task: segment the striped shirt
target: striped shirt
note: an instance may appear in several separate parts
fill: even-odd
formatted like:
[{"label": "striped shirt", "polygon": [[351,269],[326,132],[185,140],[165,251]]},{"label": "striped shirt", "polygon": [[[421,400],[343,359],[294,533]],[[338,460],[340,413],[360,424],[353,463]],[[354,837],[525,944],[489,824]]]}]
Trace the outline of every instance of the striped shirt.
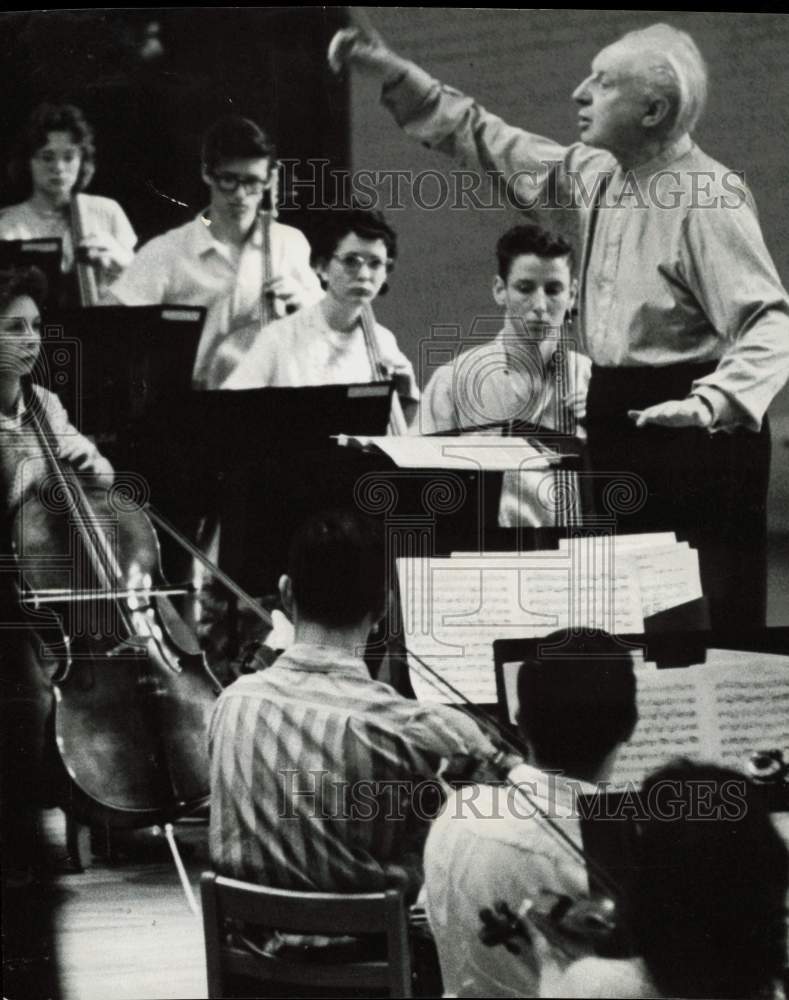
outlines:
[{"label": "striped shirt", "polygon": [[448,706],[426,706],[402,697],[388,685],[371,679],[364,661],[334,648],[297,643],[265,671],[242,677],[223,692],[216,706],[210,729],[211,779],[210,852],[216,871],[229,876],[281,888],[327,892],[378,891],[395,882],[413,884],[421,874],[421,849],[429,822],[436,809],[434,776],[442,758],[457,752],[489,755],[493,749],[474,722]]}]

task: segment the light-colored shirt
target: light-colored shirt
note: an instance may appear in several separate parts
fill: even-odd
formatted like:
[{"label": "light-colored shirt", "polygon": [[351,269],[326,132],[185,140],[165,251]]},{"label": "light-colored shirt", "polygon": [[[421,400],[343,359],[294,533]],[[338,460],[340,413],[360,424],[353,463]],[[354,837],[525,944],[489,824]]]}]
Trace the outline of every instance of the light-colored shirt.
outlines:
[{"label": "light-colored shirt", "polygon": [[[536,954],[523,942],[520,955],[512,955],[502,946],[490,947],[479,941],[480,911],[504,900],[515,914],[526,899],[533,899],[543,890],[575,897],[588,893],[586,868],[534,814],[533,808],[513,788],[471,785],[456,791],[431,829],[425,848],[425,898],[428,917],[437,945],[446,995],[465,997],[534,997],[539,995],[540,968]],[[535,802],[562,826],[565,833],[580,847],[580,830],[573,806],[575,793],[594,791],[594,787],[582,782],[571,782],[524,764],[510,771],[511,780],[523,786]]]},{"label": "light-colored shirt", "polygon": [[591,956],[576,961],[562,972],[555,968],[552,974],[543,972],[539,996],[557,998],[599,998],[605,1000],[659,1000],[664,996],[653,983],[641,959],[607,959]]},{"label": "light-colored shirt", "polygon": [[[0,240],[23,240],[49,238],[62,240],[62,270],[69,273],[74,268],[74,250],[69,211],[40,212],[29,200],[0,211]],[[124,211],[118,203],[106,197],[82,193],[78,196],[83,234],[87,236],[109,237],[118,243],[123,252],[123,256],[131,255],[137,243],[137,237]],[[103,284],[109,284],[113,276],[100,272]]]},{"label": "light-colored shirt", "polygon": [[242,677],[221,693],[210,725],[211,784],[210,848],[212,861],[221,874],[281,888],[332,892],[379,891],[397,880],[391,866],[418,867],[428,819],[429,795],[420,800],[420,787],[435,775],[440,759],[458,751],[487,756],[493,749],[472,720],[447,706],[427,706],[403,698],[388,685],[371,679],[365,662],[338,649],[297,642],[265,671]]},{"label": "light-colored shirt", "polygon": [[[470,168],[500,173],[520,206],[536,211],[559,204],[576,210],[581,246],[580,326],[585,352],[600,366],[651,366],[718,361],[715,371],[694,383],[692,391],[708,400],[720,424],[740,423],[758,431],[767,407],[789,377],[789,300],[766,249],[751,198],[738,176],[702,152],[686,135],[653,161],[626,173],[610,153],[579,143],[568,146],[508,125],[459,91],[443,85],[415,66],[384,91],[384,101],[406,132],[428,146],[451,155]],[[609,180],[600,199],[594,193],[603,176]]]},{"label": "light-colored shirt", "polygon": [[[113,297],[125,305],[166,304],[199,305],[208,309],[195,363],[192,380],[197,388],[218,389],[244,359],[259,335],[263,322],[262,287],[264,276],[264,241],[261,227],[257,225],[239,253],[212,237],[209,218],[202,214],[190,222],[151,240],[140,249],[131,265],[112,289]],[[304,304],[311,304],[323,297],[319,282],[309,265],[310,249],[307,240],[298,229],[275,222],[270,222],[271,274],[295,281],[302,288]],[[283,308],[281,302],[275,301],[275,309]]]},{"label": "light-colored shirt", "polygon": [[[27,410],[20,397],[15,414],[10,416],[0,415],[0,507],[10,511],[31,494],[48,473],[49,469],[38,439],[27,418]],[[37,384],[34,389],[40,416],[44,416],[48,421],[57,445],[59,458],[73,467],[77,472],[94,477],[109,485],[113,474],[112,465],[99,452],[93,443],[74,428],[57,396]]]},{"label": "light-colored shirt", "polygon": [[[561,399],[572,387],[583,388],[588,384],[590,369],[589,360],[572,350],[567,353],[568,386],[561,384],[550,358],[552,351],[544,352],[533,343],[522,343],[517,337],[502,330],[490,341],[462,353],[433,373],[424,392],[413,430],[423,435],[487,424],[513,421],[544,425],[546,429],[568,432],[574,424]],[[552,471],[510,471],[504,473],[499,511],[499,525],[505,527],[554,525],[556,521]]]},{"label": "light-colored shirt", "polygon": [[[379,374],[373,373],[361,323],[346,331],[335,330],[327,323],[321,303],[278,320],[261,330],[244,360],[225,382],[223,389],[243,389],[270,386],[299,386],[360,383],[378,380]],[[408,386],[404,398],[416,400],[419,394],[411,363],[401,352],[391,331],[376,322],[376,335],[382,364],[394,374],[404,376]]]}]

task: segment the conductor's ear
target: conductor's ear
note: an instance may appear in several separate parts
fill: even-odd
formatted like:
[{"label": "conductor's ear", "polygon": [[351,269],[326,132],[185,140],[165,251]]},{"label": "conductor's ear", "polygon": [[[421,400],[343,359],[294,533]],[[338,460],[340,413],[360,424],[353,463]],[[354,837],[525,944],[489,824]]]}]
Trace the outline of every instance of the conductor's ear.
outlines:
[{"label": "conductor's ear", "polygon": [[671,110],[671,106],[669,101],[666,97],[661,96],[654,97],[650,100],[645,113],[642,118],[642,125],[646,128],[654,129],[659,126],[667,124],[667,120]]}]

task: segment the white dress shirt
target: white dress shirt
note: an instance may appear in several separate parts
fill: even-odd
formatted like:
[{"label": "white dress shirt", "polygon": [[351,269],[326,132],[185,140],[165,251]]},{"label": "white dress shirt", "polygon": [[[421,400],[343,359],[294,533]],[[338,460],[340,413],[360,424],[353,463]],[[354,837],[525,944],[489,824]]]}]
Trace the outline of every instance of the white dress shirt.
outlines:
[{"label": "white dress shirt", "polygon": [[[193,373],[193,382],[198,388],[218,389],[249,352],[262,328],[262,287],[264,274],[263,233],[257,226],[238,253],[212,237],[209,218],[202,214],[188,223],[153,239],[143,246],[130,266],[112,289],[113,296],[124,305],[173,304],[206,306],[207,314]],[[319,282],[309,265],[310,247],[304,235],[295,228],[272,222],[270,226],[271,275],[291,278],[302,288],[304,304],[311,304],[323,297]]]}]

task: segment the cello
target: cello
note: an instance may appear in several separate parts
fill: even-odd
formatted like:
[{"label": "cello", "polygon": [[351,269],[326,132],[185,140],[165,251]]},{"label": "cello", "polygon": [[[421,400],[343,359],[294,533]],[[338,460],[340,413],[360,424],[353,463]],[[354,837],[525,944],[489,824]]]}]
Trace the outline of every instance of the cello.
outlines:
[{"label": "cello", "polygon": [[24,584],[18,599],[37,635],[54,622],[59,639],[47,644],[46,655],[57,664],[52,680],[54,691],[55,799],[73,820],[119,827],[141,827],[167,822],[204,804],[208,797],[207,725],[220,685],[209,669],[195,637],[170,604],[166,589],[155,585],[160,580],[158,539],[147,515],[122,482],[109,490],[87,487],[70,467],[60,460],[54,434],[29,384],[24,389],[30,424],[48,468],[37,494],[26,499],[11,523],[12,547]]}]

